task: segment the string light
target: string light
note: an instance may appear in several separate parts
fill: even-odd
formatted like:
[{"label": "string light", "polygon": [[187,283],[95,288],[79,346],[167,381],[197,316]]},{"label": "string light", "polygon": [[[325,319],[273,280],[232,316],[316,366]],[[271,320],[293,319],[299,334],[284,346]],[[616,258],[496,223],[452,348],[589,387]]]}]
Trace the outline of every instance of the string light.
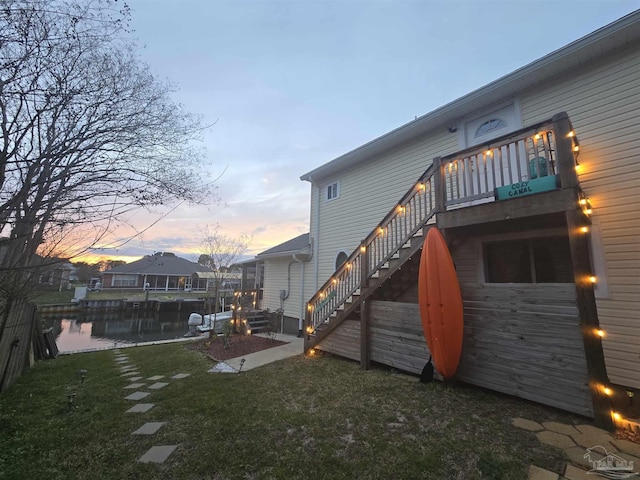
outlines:
[{"label": "string light", "polygon": [[490,156],[492,155],[492,151],[493,150],[490,149],[486,150],[485,154],[486,156]]},{"label": "string light", "polygon": [[600,337],[600,338],[604,338],[606,334],[604,330],[600,329],[596,329],[596,335]]},{"label": "string light", "polygon": [[363,253],[367,252],[366,251],[366,246],[362,245],[360,248],[360,251]]},{"label": "string light", "polygon": [[589,228],[586,226],[584,226],[580,228],[580,231],[585,234],[589,232]]},{"label": "string light", "polygon": [[313,306],[310,304],[308,304],[307,307],[308,311],[312,312],[311,311],[313,310]]},{"label": "string light", "polygon": [[611,396],[613,392],[612,391],[610,388],[606,387],[603,388],[603,393],[608,396]]},{"label": "string light", "polygon": [[574,153],[575,152],[579,152],[580,151],[580,147],[577,145],[576,144],[573,148]]},{"label": "string light", "polygon": [[595,276],[591,275],[593,276],[589,276],[589,281],[593,284],[595,284],[597,280]]},{"label": "string light", "polygon": [[534,138],[535,140],[539,140],[541,137],[542,136],[538,133],[536,134],[535,134]]},{"label": "string light", "polygon": [[622,418],[620,414],[616,412],[612,412],[612,417],[613,415],[614,420],[618,421]]},{"label": "string light", "polygon": [[570,138],[575,136],[575,132],[573,130],[571,131],[566,135]]}]

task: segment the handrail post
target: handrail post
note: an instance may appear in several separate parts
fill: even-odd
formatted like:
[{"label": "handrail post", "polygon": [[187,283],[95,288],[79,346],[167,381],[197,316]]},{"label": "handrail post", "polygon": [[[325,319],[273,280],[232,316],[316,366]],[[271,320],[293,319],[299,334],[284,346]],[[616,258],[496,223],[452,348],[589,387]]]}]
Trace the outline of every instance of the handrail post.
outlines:
[{"label": "handrail post", "polygon": [[304,328],[303,333],[304,337],[304,351],[305,353],[309,350],[310,346],[310,337],[309,328],[311,325],[311,311],[309,307],[309,302],[305,309],[305,316],[303,328]]},{"label": "handrail post", "polygon": [[434,158],[433,163],[435,168],[434,175],[434,182],[435,204],[435,214],[440,213],[445,211],[445,179],[444,172],[442,164],[442,158],[439,156]]},{"label": "handrail post", "polygon": [[369,316],[368,307],[369,303],[365,296],[365,291],[368,287],[369,254],[366,242],[366,240],[362,240],[360,249],[361,265],[360,294],[360,355],[361,369],[366,370],[370,368],[370,363]]},{"label": "handrail post", "polygon": [[562,189],[578,187],[578,181],[575,158],[573,148],[573,140],[569,133],[573,132],[571,123],[566,112],[560,112],[552,117],[553,125],[554,138],[556,149],[558,171]]}]

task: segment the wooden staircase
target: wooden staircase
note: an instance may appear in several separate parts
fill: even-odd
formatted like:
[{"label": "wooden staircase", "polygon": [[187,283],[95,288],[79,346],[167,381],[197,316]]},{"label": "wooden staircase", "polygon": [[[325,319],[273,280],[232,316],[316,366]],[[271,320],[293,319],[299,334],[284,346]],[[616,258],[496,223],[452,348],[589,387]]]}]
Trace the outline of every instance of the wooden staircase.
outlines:
[{"label": "wooden staircase", "polygon": [[437,186],[434,173],[439,166],[433,164],[420,178],[418,182],[405,194],[399,203],[349,257],[346,261],[314,296],[308,303],[305,321],[305,351],[314,347],[347,318],[359,312],[364,302],[393,275],[401,269],[406,262],[422,248],[423,235],[430,226],[435,223],[435,202]]}]

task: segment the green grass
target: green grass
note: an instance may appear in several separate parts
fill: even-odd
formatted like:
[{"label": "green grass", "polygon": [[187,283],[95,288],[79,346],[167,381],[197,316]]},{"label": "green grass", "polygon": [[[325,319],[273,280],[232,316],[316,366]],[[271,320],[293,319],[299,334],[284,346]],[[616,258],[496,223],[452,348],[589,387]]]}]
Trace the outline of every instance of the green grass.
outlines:
[{"label": "green grass", "polygon": [[[525,479],[530,464],[551,468],[563,453],[539,443],[533,434],[511,426],[511,417],[584,423],[584,419],[526,402],[470,387],[418,383],[416,378],[380,370],[361,371],[356,363],[328,356],[308,357],[300,356],[236,375],[206,373],[212,361],[180,345],[171,345],[122,349],[145,376],[191,373],[190,377],[174,381],[148,398],[157,405],[146,414],[125,414],[132,403],[123,399],[132,390],[122,390],[129,381],[121,376],[112,351],[66,356],[37,364],[0,398],[0,478],[97,479],[434,479]],[[140,464],[136,462],[152,445],[178,444],[178,448],[163,465]],[[131,432],[150,420],[169,422],[153,436],[131,436]],[[68,408],[67,394],[76,392],[75,408]],[[89,370],[83,385],[77,371]]]},{"label": "green grass", "polygon": [[72,289],[70,290],[55,291],[53,290],[40,290],[34,294],[33,300],[36,305],[46,305],[69,304],[74,296],[74,290]]}]

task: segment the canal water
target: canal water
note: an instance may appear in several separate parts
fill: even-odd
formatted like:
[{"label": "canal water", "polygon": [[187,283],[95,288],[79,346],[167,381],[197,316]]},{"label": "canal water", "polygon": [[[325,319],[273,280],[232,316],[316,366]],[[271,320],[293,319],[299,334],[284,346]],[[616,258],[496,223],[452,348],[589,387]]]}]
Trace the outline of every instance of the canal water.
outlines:
[{"label": "canal water", "polygon": [[45,328],[53,327],[55,333],[57,346],[61,353],[71,353],[90,350],[117,348],[121,346],[152,342],[183,339],[188,330],[187,322],[190,312],[142,312],[135,314],[121,312],[79,313],[63,313],[42,315],[43,324]]}]

